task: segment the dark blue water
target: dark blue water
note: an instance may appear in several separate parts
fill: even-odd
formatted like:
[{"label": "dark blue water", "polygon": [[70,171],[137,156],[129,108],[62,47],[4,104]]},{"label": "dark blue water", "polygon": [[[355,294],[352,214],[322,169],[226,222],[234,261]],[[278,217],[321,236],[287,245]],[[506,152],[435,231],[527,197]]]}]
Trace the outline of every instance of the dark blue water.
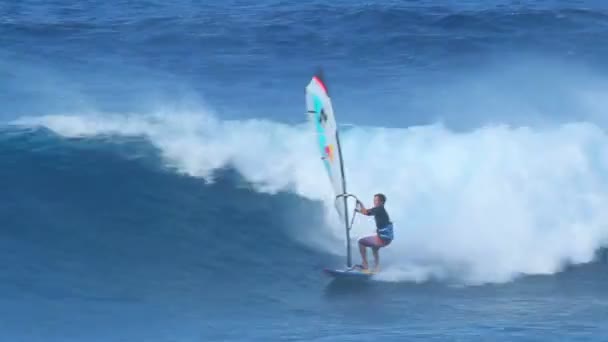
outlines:
[{"label": "dark blue water", "polygon": [[[374,4],[361,1],[308,2],[282,1],[200,3],[189,1],[27,1],[0,2],[0,339],[8,341],[84,341],[381,340],[601,341],[608,333],[606,324],[608,269],[601,248],[608,244],[608,143],[605,96],[608,83],[608,5],[602,1],[388,1]],[[304,88],[319,65],[323,69],[341,125],[348,186],[369,205],[373,194],[381,191],[388,196],[387,208],[396,226],[396,240],[381,252],[383,275],[367,283],[332,282],[320,270],[344,265],[343,229],[333,209],[331,189],[314,148],[314,137],[305,122]],[[353,229],[354,239],[373,232],[373,222],[359,217]]]}]

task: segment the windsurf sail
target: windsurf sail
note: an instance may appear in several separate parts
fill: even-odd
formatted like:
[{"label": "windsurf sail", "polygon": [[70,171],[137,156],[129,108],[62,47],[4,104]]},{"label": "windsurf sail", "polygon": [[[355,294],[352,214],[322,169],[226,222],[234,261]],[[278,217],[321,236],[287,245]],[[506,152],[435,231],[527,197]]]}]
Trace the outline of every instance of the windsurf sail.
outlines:
[{"label": "windsurf sail", "polygon": [[323,164],[331,182],[336,198],[341,197],[340,200],[335,201],[338,214],[345,224],[347,253],[347,266],[351,267],[350,231],[347,200],[346,183],[344,172],[344,164],[340,145],[338,129],[329,93],[320,73],[316,73],[312,78],[306,88],[306,95],[307,115],[315,130],[316,134],[319,151]]}]

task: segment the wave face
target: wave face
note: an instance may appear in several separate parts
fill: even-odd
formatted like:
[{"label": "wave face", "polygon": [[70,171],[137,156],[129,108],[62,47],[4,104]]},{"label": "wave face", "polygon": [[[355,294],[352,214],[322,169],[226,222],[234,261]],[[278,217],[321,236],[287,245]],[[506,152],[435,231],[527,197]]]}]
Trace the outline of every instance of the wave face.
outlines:
[{"label": "wave face", "polygon": [[[398,238],[386,251],[386,276],[393,280],[412,280],[431,277],[454,278],[466,282],[505,282],[521,274],[547,274],[559,271],[565,263],[583,263],[591,261],[608,236],[604,207],[607,200],[607,135],[596,126],[588,123],[575,123],[543,129],[515,128],[492,126],[465,133],[456,133],[438,125],[403,129],[350,127],[343,135],[343,146],[349,190],[370,202],[376,192],[385,192],[389,198],[387,207],[396,225]],[[217,170],[234,169],[258,192],[274,195],[280,192],[289,192],[306,199],[325,202],[326,213],[324,229],[338,241],[344,232],[333,209],[333,195],[315,150],[308,125],[292,126],[269,121],[221,121],[209,115],[190,113],[144,117],[112,116],[52,116],[20,119],[18,125],[39,125],[68,138],[109,136],[128,137],[145,137],[158,151],[164,166],[211,183]],[[363,217],[357,217],[354,227],[354,238],[373,232],[373,223]],[[338,243],[326,245],[326,252],[342,252],[344,247]]]}]

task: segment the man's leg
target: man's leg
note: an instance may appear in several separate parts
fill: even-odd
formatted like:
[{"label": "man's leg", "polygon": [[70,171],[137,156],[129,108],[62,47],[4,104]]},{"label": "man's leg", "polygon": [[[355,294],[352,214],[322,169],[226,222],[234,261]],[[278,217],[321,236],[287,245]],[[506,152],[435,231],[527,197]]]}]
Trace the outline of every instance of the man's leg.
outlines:
[{"label": "man's leg", "polygon": [[359,248],[361,255],[363,268],[367,269],[368,267],[367,254],[366,247],[374,248],[378,246],[378,240],[377,236],[373,235],[362,238],[360,239],[359,240]]},{"label": "man's leg", "polygon": [[367,269],[368,267],[367,255],[366,250],[366,246],[362,243],[362,239],[360,239],[359,242],[359,249],[361,256],[362,260],[362,264],[363,268]]},{"label": "man's leg", "polygon": [[374,272],[380,271],[379,270],[379,260],[380,262],[379,253],[379,249],[386,246],[391,243],[390,242],[389,240],[388,242],[383,240],[379,237],[375,237],[375,243],[372,247],[373,254],[374,258]]},{"label": "man's leg", "polygon": [[373,250],[374,261],[374,271],[378,271],[379,269],[379,247],[375,247],[371,249]]}]

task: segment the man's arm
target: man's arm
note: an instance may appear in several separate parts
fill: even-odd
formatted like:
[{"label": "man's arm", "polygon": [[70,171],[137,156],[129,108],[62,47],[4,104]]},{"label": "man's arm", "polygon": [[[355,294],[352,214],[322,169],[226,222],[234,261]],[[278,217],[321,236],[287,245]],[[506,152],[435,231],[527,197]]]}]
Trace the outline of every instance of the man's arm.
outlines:
[{"label": "man's arm", "polygon": [[373,214],[373,213],[372,209],[366,209],[361,201],[357,201],[357,206],[360,208],[356,209],[356,210],[364,215],[368,216]]}]

